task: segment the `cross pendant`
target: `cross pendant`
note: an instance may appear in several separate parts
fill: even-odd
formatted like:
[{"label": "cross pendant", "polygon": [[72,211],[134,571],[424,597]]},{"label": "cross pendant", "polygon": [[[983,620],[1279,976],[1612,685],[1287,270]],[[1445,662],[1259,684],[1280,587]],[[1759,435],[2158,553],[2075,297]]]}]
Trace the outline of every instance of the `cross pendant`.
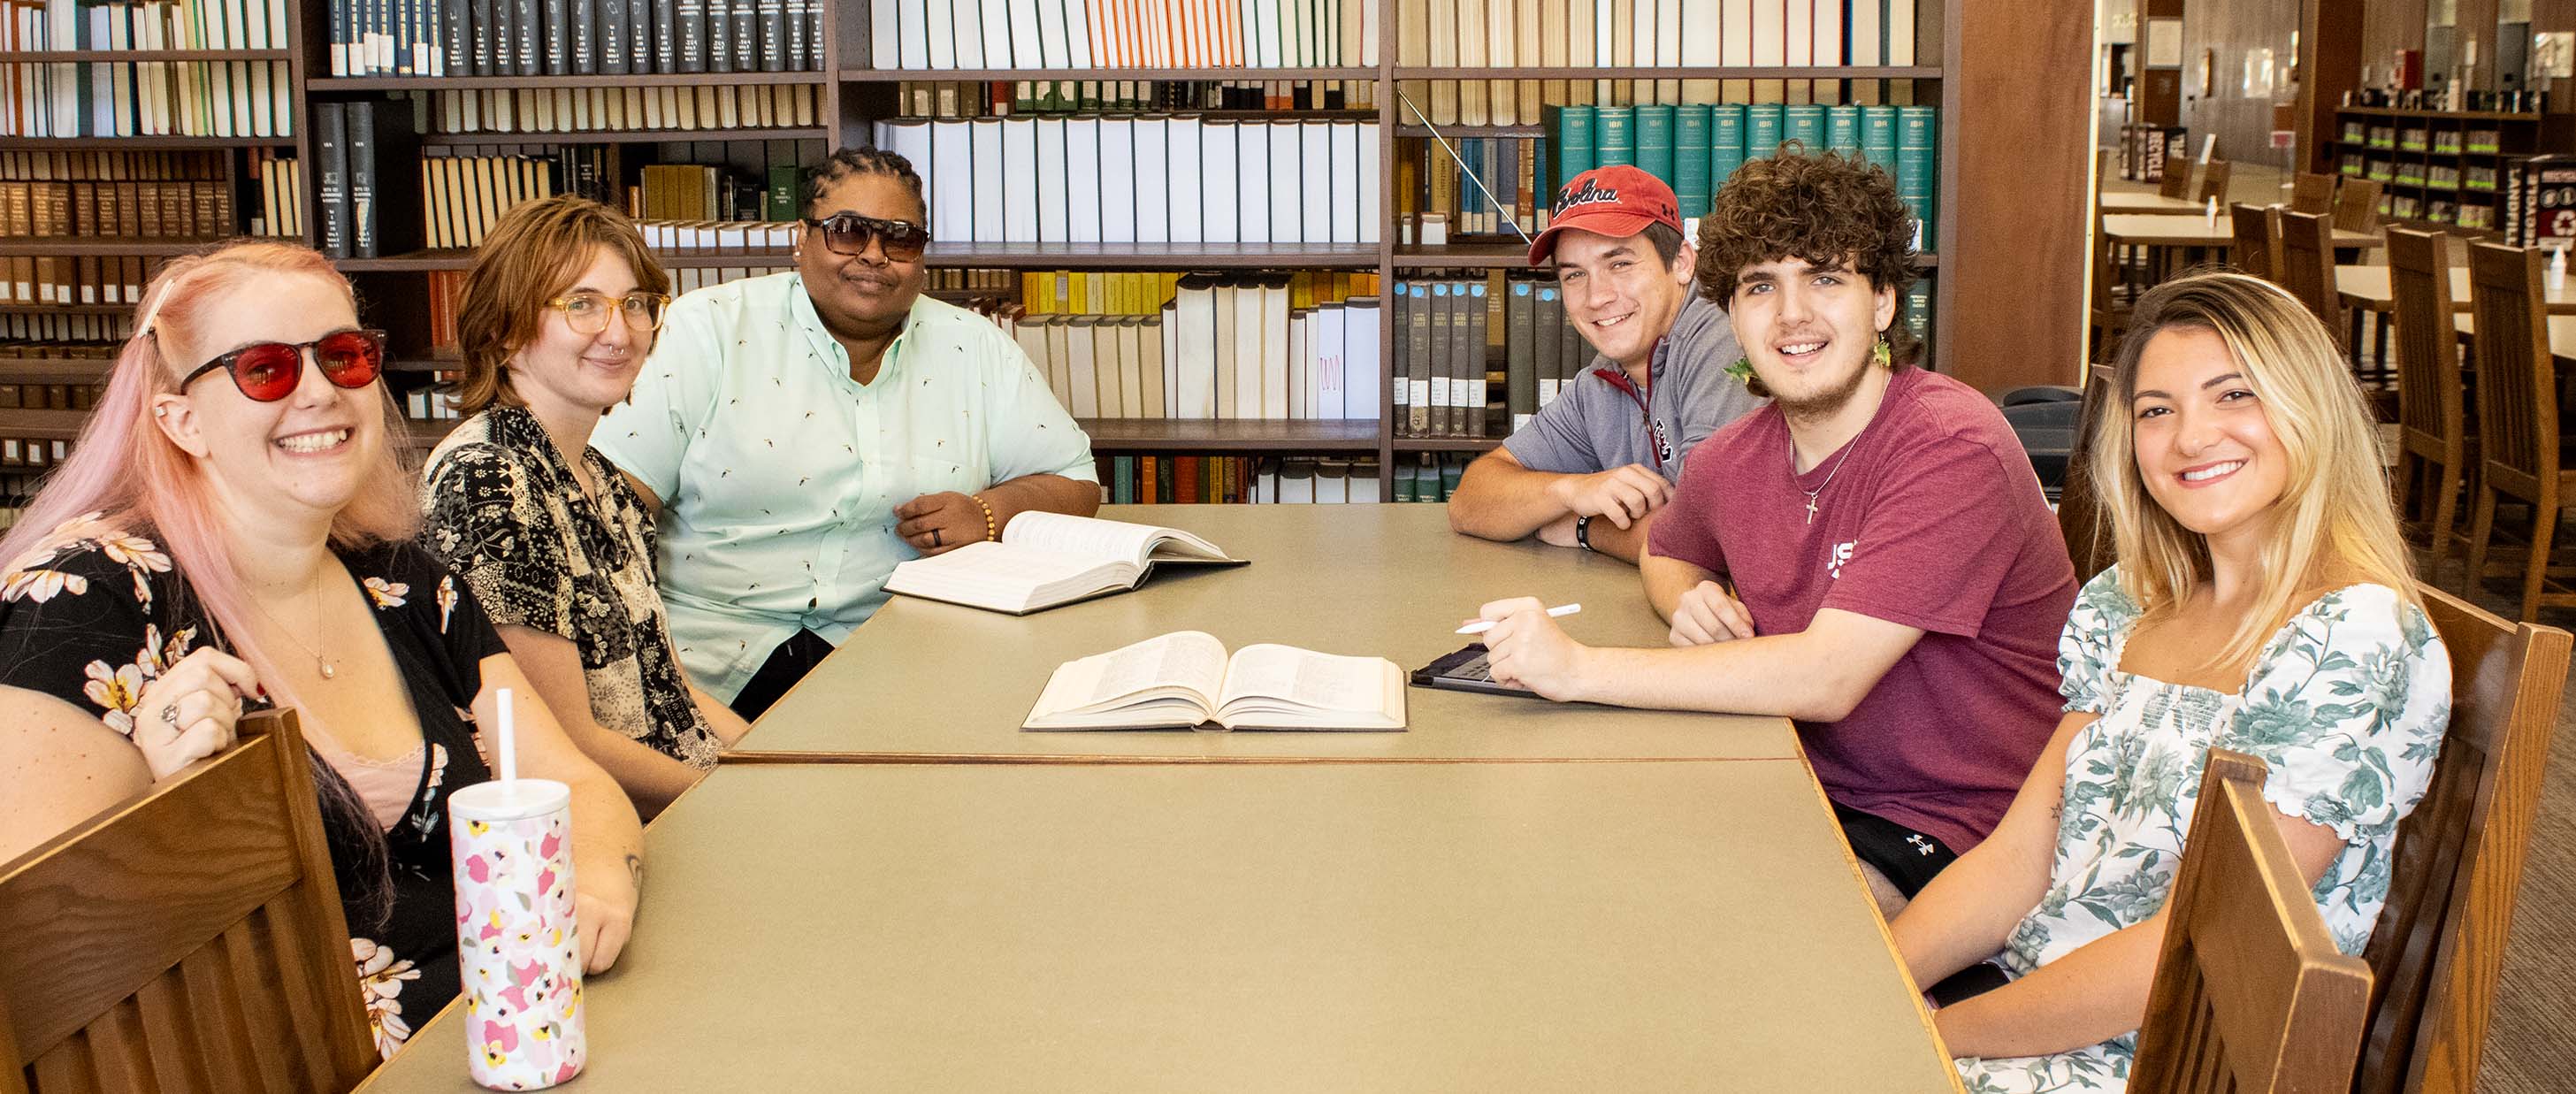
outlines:
[{"label": "cross pendant", "polygon": [[1817,500],[1814,495],[1809,495],[1806,499],[1805,505],[1806,513],[1806,523],[1812,525],[1818,511]]}]

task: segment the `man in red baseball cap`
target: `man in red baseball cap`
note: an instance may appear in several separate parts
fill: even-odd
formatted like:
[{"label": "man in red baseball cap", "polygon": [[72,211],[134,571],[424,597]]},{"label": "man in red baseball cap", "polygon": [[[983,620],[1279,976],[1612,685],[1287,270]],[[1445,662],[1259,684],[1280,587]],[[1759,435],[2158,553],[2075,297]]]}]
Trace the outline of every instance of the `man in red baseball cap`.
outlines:
[{"label": "man in red baseball cap", "polygon": [[1664,182],[1633,166],[1613,165],[1579,174],[1557,193],[1551,226],[1532,242],[1530,263],[1556,271],[1565,315],[1599,356],[1498,448],[1470,464],[1448,506],[1454,531],[1489,539],[1516,540],[1536,533],[1545,541],[1636,561],[1654,515],[1670,500],[1688,452],[1713,431],[1763,403],[1724,371],[1741,356],[1726,313],[1692,292],[1696,256],[1684,242],[1677,198]]}]

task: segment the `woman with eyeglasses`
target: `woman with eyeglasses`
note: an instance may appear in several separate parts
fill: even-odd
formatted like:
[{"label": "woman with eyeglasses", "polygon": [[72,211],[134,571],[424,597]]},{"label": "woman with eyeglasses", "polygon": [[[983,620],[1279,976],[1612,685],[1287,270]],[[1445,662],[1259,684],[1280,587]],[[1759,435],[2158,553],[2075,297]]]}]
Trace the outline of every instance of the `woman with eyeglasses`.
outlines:
[{"label": "woman with eyeglasses", "polygon": [[576,744],[624,787],[644,816],[651,817],[712,767],[719,752],[748,729],[743,719],[690,684],[682,670],[654,578],[655,521],[629,485],[588,442],[606,410],[628,398],[662,323],[670,282],[627,217],[587,198],[560,196],[520,204],[505,215],[478,250],[457,315],[463,365],[457,400],[467,417],[433,452],[425,474],[426,542],[472,587],[509,647]]},{"label": "woman with eyeglasses", "polygon": [[[388,1055],[459,990],[446,795],[491,776],[474,728],[497,717],[497,689],[530,689],[470,590],[417,545],[418,499],[393,450],[391,403],[380,383],[384,335],[359,327],[350,286],[323,256],[303,247],[261,241],[172,260],[158,276],[78,443],[0,547],[0,862],[5,861],[229,747],[244,707],[273,703],[298,710],[347,918],[358,980],[380,1050]],[[572,787],[576,897],[585,966],[605,969],[623,945],[638,899],[637,816],[613,782],[568,740],[541,704],[519,703],[514,718],[520,768]]]}]

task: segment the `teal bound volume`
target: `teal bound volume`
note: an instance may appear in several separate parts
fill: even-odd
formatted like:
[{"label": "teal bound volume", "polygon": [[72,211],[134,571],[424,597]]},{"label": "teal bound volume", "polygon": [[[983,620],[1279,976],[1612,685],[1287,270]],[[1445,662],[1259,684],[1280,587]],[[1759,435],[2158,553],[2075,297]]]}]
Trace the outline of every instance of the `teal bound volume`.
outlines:
[{"label": "teal bound volume", "polygon": [[1818,105],[1800,104],[1786,106],[1783,111],[1784,123],[1783,142],[1794,141],[1799,143],[1802,152],[1812,155],[1825,150],[1825,107]]},{"label": "teal bound volume", "polygon": [[1896,158],[1896,177],[1900,196],[1904,198],[1922,224],[1921,247],[1929,251],[1936,246],[1936,195],[1938,171],[1937,111],[1930,106],[1908,106],[1898,108]]},{"label": "teal bound volume", "polygon": [[1556,134],[1556,180],[1560,187],[1596,164],[1596,109],[1588,104],[1562,107]]},{"label": "teal bound volume", "polygon": [[1679,106],[1675,114],[1673,175],[1670,181],[1676,192],[1680,215],[1686,219],[1702,216],[1707,212],[1712,197],[1710,132],[1712,107],[1705,104]]},{"label": "teal bound volume", "polygon": [[1773,157],[1784,137],[1783,106],[1779,104],[1758,104],[1747,107],[1745,133],[1745,152],[1748,159]]},{"label": "teal bound volume", "polygon": [[1674,136],[1675,106],[1668,104],[1648,104],[1634,107],[1635,125],[1636,166],[1670,185],[1674,176]]},{"label": "teal bound volume", "polygon": [[1595,166],[1636,164],[1635,107],[1597,107],[1596,112],[1597,121]]},{"label": "teal bound volume", "polygon": [[1828,108],[1826,145],[1829,150],[1847,157],[1858,157],[1862,154],[1861,139],[1861,110],[1859,106],[1846,104]]},{"label": "teal bound volume", "polygon": [[1864,155],[1869,161],[1893,174],[1895,169],[1897,107],[1892,106],[1870,106],[1863,108],[1862,147]]},{"label": "teal bound volume", "polygon": [[1746,108],[1743,104],[1723,104],[1712,107],[1710,128],[1711,140],[1710,174],[1712,200],[1745,160]]}]

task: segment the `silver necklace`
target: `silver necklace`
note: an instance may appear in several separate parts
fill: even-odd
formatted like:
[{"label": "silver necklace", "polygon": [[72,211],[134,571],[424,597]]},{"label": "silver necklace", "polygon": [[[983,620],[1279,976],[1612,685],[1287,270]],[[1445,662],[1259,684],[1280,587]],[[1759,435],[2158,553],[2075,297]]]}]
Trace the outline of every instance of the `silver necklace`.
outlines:
[{"label": "silver necklace", "polygon": [[1857,432],[1848,444],[1825,480],[1816,489],[1803,491],[1805,497],[1806,523],[1811,526],[1819,511],[1818,498],[1822,491],[1828,487],[1857,444],[1860,436]]}]

